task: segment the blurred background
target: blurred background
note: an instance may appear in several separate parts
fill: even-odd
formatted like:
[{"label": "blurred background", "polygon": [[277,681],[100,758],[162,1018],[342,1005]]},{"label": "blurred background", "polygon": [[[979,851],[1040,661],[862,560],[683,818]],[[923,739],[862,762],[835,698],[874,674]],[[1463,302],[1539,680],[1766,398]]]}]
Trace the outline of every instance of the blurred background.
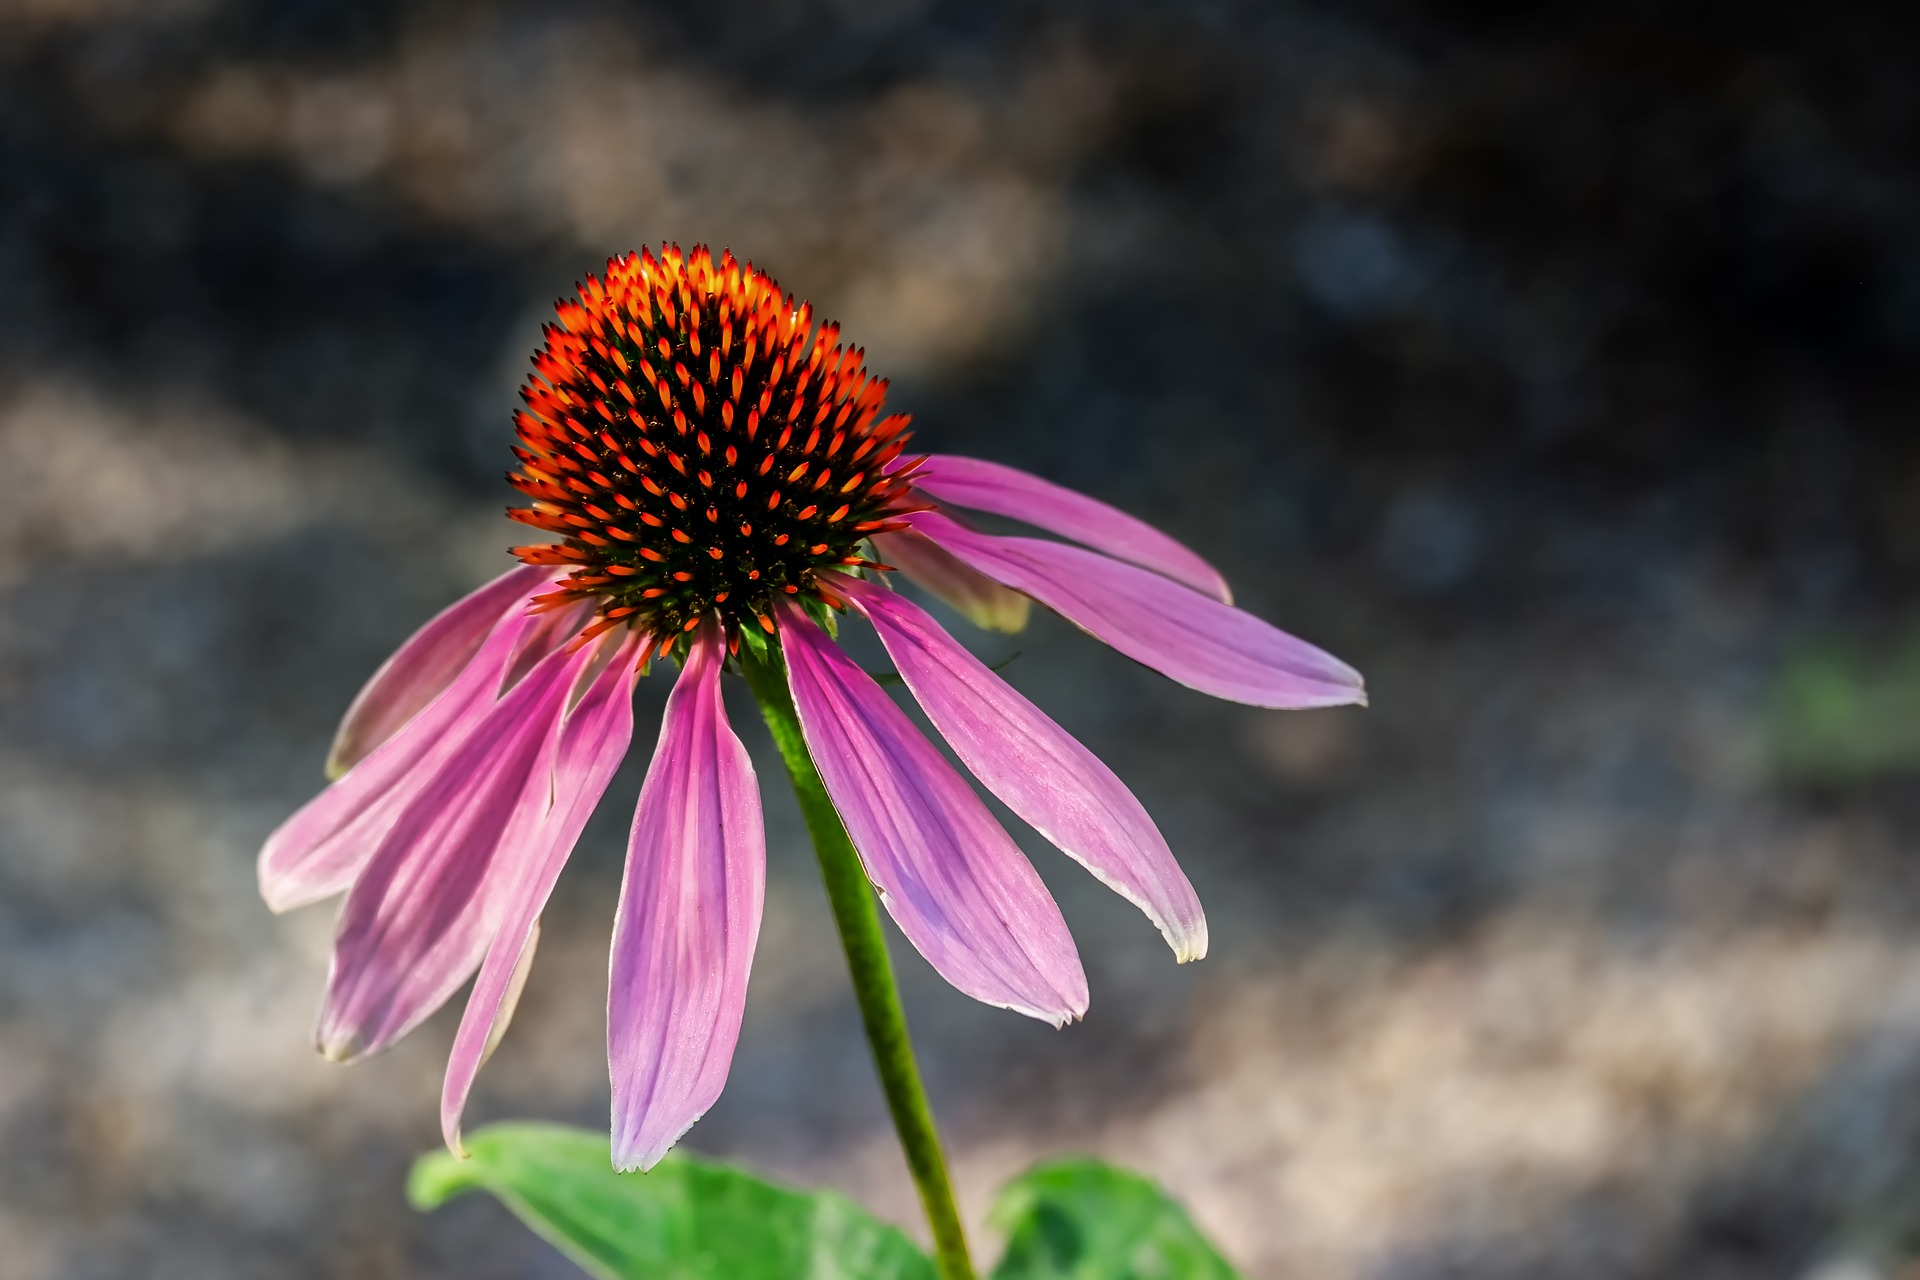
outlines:
[{"label": "blurred background", "polygon": [[[416,1217],[400,1195],[410,1156],[432,1146],[447,1015],[380,1060],[342,1070],[309,1049],[332,909],[273,919],[256,899],[252,857],[268,830],[316,789],[332,724],[364,677],[418,621],[505,565],[504,472],[514,392],[549,304],[610,254],[664,239],[729,246],[847,325],[932,449],[1002,458],[1140,512],[1212,556],[1249,606],[1366,671],[1372,710],[1276,714],[1205,700],[1139,669],[1053,620],[976,646],[1127,778],[1158,819],[1210,908],[1213,955],[1180,969],[1142,917],[1025,832],[1085,951],[1093,1012],[1064,1032],[965,1001],[899,946],[911,1015],[975,1221],[1001,1180],[1042,1155],[1089,1151],[1153,1172],[1253,1278],[1759,1277],[1872,1280],[1920,1271],[1920,532],[1920,82],[1890,6],[1465,4],[1452,0],[1187,4],[868,0],[691,5],[495,0],[0,0],[0,1270],[11,1280],[568,1276],[569,1267],[486,1200]],[[769,912],[732,1085],[688,1143],[916,1222],[797,816],[748,703],[733,718],[761,762],[772,832]],[[469,1115],[605,1123],[604,961],[625,829],[645,758],[635,752],[561,885],[522,1010]],[[665,682],[644,687],[639,740],[650,742]]]}]

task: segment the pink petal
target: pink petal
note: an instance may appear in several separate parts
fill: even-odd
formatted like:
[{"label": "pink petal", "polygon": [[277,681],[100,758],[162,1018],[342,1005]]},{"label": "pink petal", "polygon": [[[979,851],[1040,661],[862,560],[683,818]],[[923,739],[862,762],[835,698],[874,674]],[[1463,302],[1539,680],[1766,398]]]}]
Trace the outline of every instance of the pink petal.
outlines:
[{"label": "pink petal", "polygon": [[1365,703],[1364,683],[1359,673],[1331,655],[1247,613],[1171,583],[1157,575],[1080,548],[1042,540],[981,534],[933,512],[907,516],[913,526],[979,571],[1028,594],[1115,649],[1191,688],[1222,698],[1262,707],[1299,708]]},{"label": "pink petal", "polygon": [[457,1031],[443,1087],[441,1114],[443,1136],[450,1149],[461,1154],[460,1119],[477,1073],[504,1030],[529,965],[542,910],[587,821],[628,751],[633,731],[632,697],[644,636],[624,630],[603,636],[593,661],[575,680],[571,709],[549,740],[548,753],[531,775],[532,802],[520,804],[501,839],[495,865],[489,869],[487,895],[502,903],[502,913]]},{"label": "pink petal", "polygon": [[1157,571],[1229,605],[1233,596],[1222,575],[1195,552],[1151,525],[1088,496],[1014,468],[983,460],[947,455],[928,455],[912,484],[942,502],[1012,518],[1078,542],[1115,558]]},{"label": "pink petal", "polygon": [[461,745],[422,778],[408,780],[409,799],[348,893],[338,926],[328,984],[316,1037],[323,1054],[340,1061],[376,1052],[404,1035],[447,999],[475,970],[504,917],[515,882],[511,875],[496,874],[508,830],[528,820],[522,809],[545,810],[553,784],[541,766],[551,755],[573,680],[594,654],[590,648],[552,653],[492,708]]},{"label": "pink petal", "polygon": [[493,708],[507,664],[527,646],[528,638],[545,626],[545,619],[511,610],[500,617],[481,649],[450,685],[391,737],[282,824],[265,842],[257,864],[261,894],[273,911],[287,911],[346,890],[421,783],[448,756],[457,751]]},{"label": "pink petal", "polygon": [[574,638],[589,621],[597,607],[590,600],[578,600],[570,604],[533,613],[501,675],[499,693],[503,695],[521,680],[547,655]]},{"label": "pink petal", "polygon": [[326,776],[335,780],[391,736],[444,690],[477,653],[501,616],[553,577],[550,569],[522,564],[451,605],[419,629],[389,657],[354,698],[338,729],[326,765]]},{"label": "pink petal", "polygon": [[1088,1001],[1084,972],[1059,910],[1031,865],[979,799],[872,679],[795,606],[782,605],[780,631],[792,690],[808,749],[862,862],[887,909],[908,939],[945,979],[968,996],[1060,1025],[1085,1013]]},{"label": "pink petal", "polygon": [[658,745],[636,809],[611,951],[608,1014],[613,1164],[622,1171],[650,1168],[718,1098],[726,1082],[744,1011],[748,978],[762,915],[765,881],[765,836],[756,778],[749,757],[727,722],[719,689],[724,647],[720,630],[709,621],[699,635],[667,704]]},{"label": "pink petal", "polygon": [[525,988],[537,950],[540,933],[540,923],[537,918],[530,929],[513,969],[487,1035],[485,1046],[480,1056],[479,1065],[483,1068],[505,1036]]},{"label": "pink petal", "polygon": [[974,571],[923,536],[910,530],[874,536],[873,541],[880,558],[958,611],[980,628],[1012,634],[1023,630],[1029,617],[1030,598]]},{"label": "pink petal", "polygon": [[1198,898],[1145,809],[1105,764],[954,640],[925,611],[888,589],[849,577],[838,588],[873,623],[897,669],[927,715],[969,770],[1018,816],[1150,917],[1182,963],[1205,956],[1208,930]]}]

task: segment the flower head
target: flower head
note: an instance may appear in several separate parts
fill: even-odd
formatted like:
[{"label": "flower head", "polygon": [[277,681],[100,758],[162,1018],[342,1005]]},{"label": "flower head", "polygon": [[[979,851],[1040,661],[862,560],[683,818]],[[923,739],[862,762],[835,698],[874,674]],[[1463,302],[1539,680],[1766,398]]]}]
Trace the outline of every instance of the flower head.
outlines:
[{"label": "flower head", "polygon": [[623,620],[670,643],[715,616],[730,630],[747,618],[772,633],[774,603],[783,596],[821,599],[821,574],[873,564],[859,550],[865,538],[905,527],[898,517],[931,504],[912,501],[910,465],[898,467],[908,436],[906,415],[881,415],[888,383],[865,370],[861,349],[840,343],[837,325],[813,327],[810,306],[797,305],[763,272],[698,247],[618,258],[558,308],[517,416],[520,469],[509,478],[532,502],[511,517],[560,536],[562,542],[514,548],[523,562],[571,570],[544,604],[588,599],[597,605],[599,627]]},{"label": "flower head", "polygon": [[[880,414],[886,387],[837,336],[750,265],[671,248],[617,259],[561,307],[525,391],[515,484],[531,502],[511,514],[560,540],[515,549],[523,563],[432,618],[378,670],[346,712],[328,767],[338,779],[275,831],[260,854],[261,891],[277,911],[346,892],[317,1035],[323,1052],[347,1060],[391,1045],[473,978],[442,1094],[443,1134],[458,1151],[460,1116],[477,1071],[510,1019],[554,882],[633,739],[633,686],[653,656],[674,654],[680,666],[634,817],[612,944],[608,1015],[615,1162],[651,1166],[720,1094],[737,1039],[764,897],[764,838],[756,773],[725,715],[720,679],[741,661],[783,670],[810,757],[882,902],[911,944],[967,995],[1059,1024],[1085,1013],[1088,989],[1070,933],[1036,872],[975,791],[831,635],[837,613],[870,622],[918,705],[974,778],[1024,821],[1148,914],[1182,962],[1206,954],[1206,924],[1197,897],[1144,808],[1113,772],[886,581],[892,566],[984,626],[1016,630],[1035,600],[1132,658],[1202,692],[1264,707],[1324,706],[1365,701],[1360,676],[1335,658],[1233,607],[1221,575],[1181,543],[1099,501],[997,463],[905,453],[907,418]],[[969,524],[964,509],[1020,520],[1056,538],[990,535]]]}]

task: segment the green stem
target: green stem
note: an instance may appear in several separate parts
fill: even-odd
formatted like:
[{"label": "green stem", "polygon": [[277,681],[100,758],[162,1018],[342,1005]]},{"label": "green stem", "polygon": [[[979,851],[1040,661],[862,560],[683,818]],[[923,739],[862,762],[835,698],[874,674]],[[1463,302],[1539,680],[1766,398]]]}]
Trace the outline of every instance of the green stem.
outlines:
[{"label": "green stem", "polygon": [[746,676],[786,766],[813,842],[850,970],[855,994],[887,1104],[933,1233],[937,1267],[942,1280],[973,1280],[974,1274],[936,1126],[920,1076],[886,946],[874,892],[807,749],[776,649],[769,645],[765,663],[743,647],[740,657]]}]

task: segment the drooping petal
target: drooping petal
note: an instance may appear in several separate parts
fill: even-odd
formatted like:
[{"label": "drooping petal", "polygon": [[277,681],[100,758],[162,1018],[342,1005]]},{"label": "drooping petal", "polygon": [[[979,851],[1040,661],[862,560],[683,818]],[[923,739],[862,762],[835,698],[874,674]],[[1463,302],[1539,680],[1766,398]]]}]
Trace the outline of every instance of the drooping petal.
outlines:
[{"label": "drooping petal", "polygon": [[447,999],[473,973],[504,916],[513,877],[496,874],[504,838],[523,807],[545,808],[552,786],[538,766],[552,757],[551,739],[561,724],[571,683],[593,653],[584,648],[551,653],[491,709],[460,746],[439,763],[414,791],[350,889],[341,913],[316,1040],[325,1055],[343,1061],[379,1051],[405,1034]]},{"label": "drooping petal", "polygon": [[485,1046],[480,1056],[479,1065],[483,1068],[503,1039],[509,1027],[531,972],[540,936],[540,923],[537,918],[529,932],[511,975],[486,1038]]},{"label": "drooping petal", "polygon": [[550,739],[548,753],[528,779],[533,795],[516,809],[488,874],[490,894],[502,904],[500,919],[477,976],[456,1036],[443,1086],[441,1118],[444,1139],[451,1150],[460,1154],[460,1119],[477,1073],[496,1043],[524,981],[542,910],[586,823],[628,750],[633,730],[633,689],[645,637],[624,630],[603,636],[593,663],[577,675],[571,707]]},{"label": "drooping petal", "polygon": [[1187,686],[1218,697],[1261,707],[1300,708],[1366,703],[1364,683],[1359,673],[1333,656],[1242,611],[1172,583],[1155,574],[1080,548],[1031,538],[991,536],[970,530],[934,512],[907,516],[913,526],[976,569],[1026,593],[1117,650]]},{"label": "drooping petal", "polygon": [[976,795],[875,682],[796,607],[783,604],[779,622],[790,685],[810,755],[883,903],[909,940],[945,979],[966,995],[1060,1025],[1085,1013],[1087,983],[1075,948],[1057,906],[1029,862]]},{"label": "drooping petal", "polygon": [[452,683],[398,731],[289,818],[268,837],[258,858],[260,893],[273,911],[284,912],[346,891],[418,787],[476,731],[496,701],[506,667],[546,621],[512,609],[497,621],[482,647]]},{"label": "drooping petal", "polygon": [[1026,626],[1030,610],[1030,598],[975,571],[912,529],[874,536],[873,542],[880,557],[985,630],[1016,634]]},{"label": "drooping petal", "polygon": [[388,658],[353,699],[337,731],[326,765],[326,777],[337,779],[393,734],[448,687],[479,650],[502,615],[553,576],[550,569],[521,565],[509,571],[446,608],[418,630]]},{"label": "drooping petal", "polygon": [[952,455],[929,455],[913,479],[914,486],[941,501],[1018,520],[1085,545],[1114,558],[1151,569],[1230,605],[1231,590],[1218,570],[1192,550],[1155,527],[1091,497],[1003,464]]},{"label": "drooping petal", "polygon": [[759,792],[750,758],[727,722],[719,688],[724,642],[716,625],[706,623],[668,700],[657,748],[636,811],[616,919],[610,963],[608,1030],[613,1164],[621,1171],[650,1168],[716,1100],[724,1087],[740,1029],[751,963],[761,920],[765,885],[765,840]]},{"label": "drooping petal", "polygon": [[949,636],[927,612],[888,589],[849,577],[838,588],[874,624],[891,659],[928,717],[971,772],[1013,812],[1149,916],[1183,963],[1206,955],[1207,927],[1198,898],[1145,808],[1103,762]]}]

